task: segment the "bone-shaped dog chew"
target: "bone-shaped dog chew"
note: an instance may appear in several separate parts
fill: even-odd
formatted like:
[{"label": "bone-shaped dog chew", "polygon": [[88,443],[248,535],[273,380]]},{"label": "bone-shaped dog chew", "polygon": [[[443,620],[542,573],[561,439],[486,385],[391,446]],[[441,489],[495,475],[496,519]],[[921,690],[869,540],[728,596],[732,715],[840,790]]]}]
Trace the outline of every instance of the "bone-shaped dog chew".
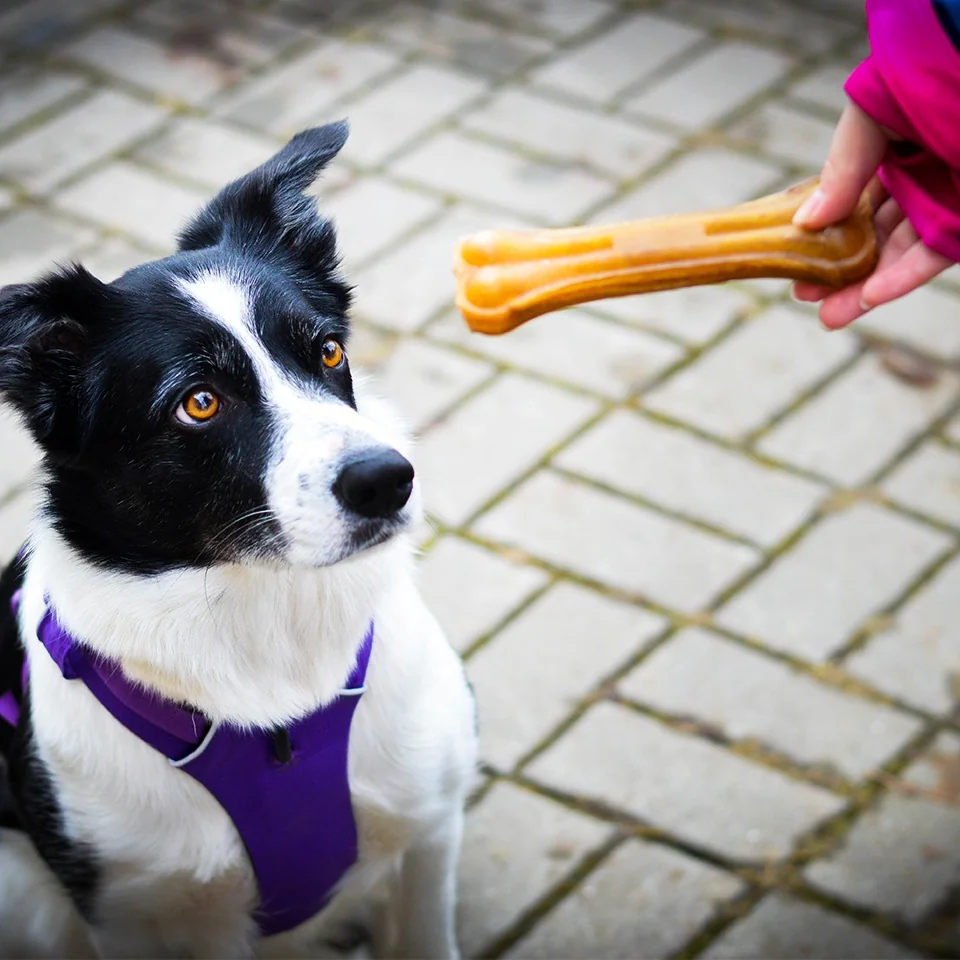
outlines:
[{"label": "bone-shaped dog chew", "polygon": [[852,216],[821,231],[808,231],[792,225],[792,216],[817,185],[815,178],[783,192],[721,210],[647,219],[611,225],[528,231],[484,231],[461,240],[456,255],[457,305],[472,331],[493,335],[502,334],[533,318],[554,310],[600,299],[742,279],[768,277],[808,281],[837,288],[866,277],[876,264],[877,248],[871,205],[865,193]]}]

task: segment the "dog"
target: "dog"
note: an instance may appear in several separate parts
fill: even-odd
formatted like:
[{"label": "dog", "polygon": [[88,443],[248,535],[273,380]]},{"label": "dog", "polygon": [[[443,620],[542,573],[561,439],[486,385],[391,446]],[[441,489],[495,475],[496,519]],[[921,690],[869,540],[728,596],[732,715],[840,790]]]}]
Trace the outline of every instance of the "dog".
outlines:
[{"label": "dog", "polygon": [[6,782],[0,777],[0,953],[37,956],[226,957],[311,955],[370,904],[374,953],[402,957],[455,957],[455,881],[465,803],[477,770],[476,711],[461,663],[416,591],[413,533],[422,515],[421,494],[401,421],[350,369],[346,354],[351,289],[340,276],[335,230],[305,191],[339,151],[349,132],[345,121],[303,131],[263,165],[225,187],[182,231],[176,252],[104,284],[78,264],[0,291],[0,396],[16,410],[42,450],[43,495],[24,550],[0,578],[0,685],[9,719],[0,723]]}]

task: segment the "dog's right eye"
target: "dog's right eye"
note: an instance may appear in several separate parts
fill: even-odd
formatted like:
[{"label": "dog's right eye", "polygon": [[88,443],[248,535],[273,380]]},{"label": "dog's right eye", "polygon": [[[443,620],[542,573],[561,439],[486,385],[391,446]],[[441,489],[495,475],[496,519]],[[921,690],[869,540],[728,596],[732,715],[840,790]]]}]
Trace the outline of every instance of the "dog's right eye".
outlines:
[{"label": "dog's right eye", "polygon": [[176,416],[180,422],[190,425],[207,422],[212,419],[220,412],[222,404],[220,398],[209,388],[204,387],[194,390],[183,399],[177,409]]}]

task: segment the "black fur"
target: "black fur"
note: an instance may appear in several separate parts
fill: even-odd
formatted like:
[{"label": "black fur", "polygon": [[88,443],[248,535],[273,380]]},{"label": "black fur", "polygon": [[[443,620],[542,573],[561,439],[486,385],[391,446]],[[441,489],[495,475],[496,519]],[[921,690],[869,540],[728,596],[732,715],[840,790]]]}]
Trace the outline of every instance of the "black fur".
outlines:
[{"label": "black fur", "polygon": [[[20,722],[15,730],[0,720],[0,826],[25,830],[34,842],[40,854],[60,879],[83,914],[90,918],[98,872],[95,857],[90,849],[69,839],[64,831],[62,813],[46,767],[33,748],[29,696],[22,701]],[[0,690],[19,690],[24,654],[11,604],[12,597],[22,584],[24,565],[19,558],[7,567],[0,578]]]},{"label": "black fur", "polygon": [[[50,515],[67,542],[93,562],[140,574],[255,555],[272,556],[282,545],[276,524],[236,524],[240,517],[264,508],[264,434],[271,425],[246,354],[230,333],[211,322],[176,286],[177,277],[188,281],[209,268],[231,271],[254,290],[254,320],[265,346],[288,370],[354,404],[349,368],[325,369],[318,352],[325,337],[347,340],[350,290],[339,277],[334,227],[317,214],[315,201],[302,193],[347,139],[345,122],[302,132],[268,162],[223,189],[183,232],[177,254],[136,268],[107,285],[79,266],[0,292],[0,397],[12,403],[44,450]],[[209,426],[184,428],[173,415],[186,393],[200,385],[210,385],[226,400],[223,412]]]},{"label": "black fur", "polygon": [[[34,282],[0,289],[0,399],[12,404],[43,450],[47,516],[78,554],[102,566],[148,575],[166,570],[259,556],[273,557],[282,545],[278,524],[270,519],[252,526],[237,521],[267,507],[264,477],[272,412],[265,407],[248,355],[230,332],[212,321],[177,285],[212,269],[240,278],[253,299],[253,318],[261,342],[288,373],[355,406],[349,367],[325,368],[318,351],[326,338],[347,341],[350,288],[339,278],[335,233],[303,191],[344,144],[348,128],[342,123],[304,131],[262,167],[224,188],[184,231],[175,255],[134,269],[107,285],[77,264]],[[89,919],[99,869],[92,851],[67,839],[49,770],[33,748],[29,697],[24,697],[20,722],[15,730],[0,720],[0,826],[23,828]],[[24,653],[9,601],[25,575],[18,559],[0,577],[0,692],[18,688]],[[184,396],[204,385],[222,397],[222,412],[207,425],[184,425],[175,415]]]},{"label": "black fur", "polygon": [[92,848],[69,838],[65,831],[62,811],[48,769],[33,747],[29,699],[28,695],[24,700],[20,722],[6,753],[10,791],[15,799],[15,807],[20,827],[27,832],[41,856],[70,894],[82,915],[90,922],[94,919],[92,914],[99,873],[99,868]]},{"label": "black fur", "polygon": [[[0,576],[0,691],[19,691],[24,655],[11,605],[12,597],[22,583],[24,568],[23,561],[19,558],[9,565]],[[8,725],[0,720],[0,827],[21,827],[7,777],[7,767],[5,758],[11,746],[14,732]]]}]

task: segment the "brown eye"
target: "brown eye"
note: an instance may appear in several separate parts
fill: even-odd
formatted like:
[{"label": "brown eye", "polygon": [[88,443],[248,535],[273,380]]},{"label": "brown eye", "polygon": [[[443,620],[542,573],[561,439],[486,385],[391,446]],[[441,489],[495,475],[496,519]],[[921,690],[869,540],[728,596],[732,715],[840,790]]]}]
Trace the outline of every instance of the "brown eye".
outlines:
[{"label": "brown eye", "polygon": [[207,422],[217,415],[221,407],[221,402],[218,396],[207,388],[201,388],[190,393],[180,404],[176,413],[178,420],[186,424]]},{"label": "brown eye", "polygon": [[332,369],[340,366],[344,359],[344,352],[340,344],[332,338],[328,338],[323,343],[321,347],[321,359],[325,367]]}]

